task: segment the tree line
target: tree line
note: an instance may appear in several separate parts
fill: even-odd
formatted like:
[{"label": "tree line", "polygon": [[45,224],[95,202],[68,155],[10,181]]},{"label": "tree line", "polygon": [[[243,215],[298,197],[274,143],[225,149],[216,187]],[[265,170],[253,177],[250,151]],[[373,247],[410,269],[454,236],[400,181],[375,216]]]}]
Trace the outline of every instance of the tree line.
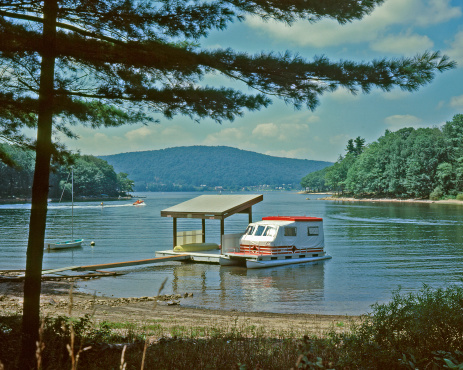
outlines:
[{"label": "tree line", "polygon": [[404,128],[394,132],[388,130],[376,141],[365,146],[365,141],[359,137],[348,142],[345,155],[340,157],[334,165],[307,175],[301,181],[302,186],[312,191],[333,191],[344,194],[348,193],[354,196],[379,196],[401,198],[428,198],[434,200],[448,198],[454,198],[463,199],[463,114],[458,114],[441,127],[425,128]]},{"label": "tree line", "polygon": [[[71,159],[74,179],[74,197],[93,197],[107,195],[112,197],[122,195],[133,190],[134,182],[128,178],[127,174],[123,172],[116,174],[113,167],[104,160],[90,155],[73,155]],[[0,144],[1,149],[11,160],[8,165],[0,161],[0,198],[30,198],[33,178],[35,155],[33,151],[6,144]],[[50,179],[49,198],[60,198],[62,193],[64,199],[69,199],[71,195],[71,187],[70,166],[66,164],[54,164]]]}]

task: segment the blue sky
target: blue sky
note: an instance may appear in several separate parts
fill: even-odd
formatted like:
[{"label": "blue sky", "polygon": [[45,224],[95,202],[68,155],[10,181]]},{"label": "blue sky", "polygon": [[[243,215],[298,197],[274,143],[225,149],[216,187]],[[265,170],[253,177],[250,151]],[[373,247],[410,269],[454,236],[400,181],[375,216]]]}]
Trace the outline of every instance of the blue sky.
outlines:
[{"label": "blue sky", "polygon": [[230,48],[251,53],[270,51],[282,52],[289,50],[310,60],[316,55],[325,55],[332,60],[345,59],[359,61],[368,61],[374,58],[412,56],[427,50],[443,52],[458,63],[457,68],[437,75],[433,81],[416,92],[410,93],[395,89],[388,93],[375,89],[368,95],[361,93],[355,96],[341,89],[321,97],[320,104],[314,112],[306,109],[296,110],[276,99],[269,108],[256,112],[246,112],[244,116],[233,121],[219,124],[207,120],[197,123],[180,116],[171,120],[161,119],[161,124],[126,126],[122,128],[93,130],[84,128],[76,128],[80,140],[62,140],[72,149],[80,149],[83,154],[104,155],[125,152],[161,149],[176,146],[203,145],[225,145],[276,156],[307,159],[334,161],[343,153],[348,139],[360,136],[366,139],[367,143],[376,140],[387,129],[394,131],[404,127],[428,127],[439,126],[452,119],[453,115],[463,112],[463,4],[461,0],[388,0],[364,19],[342,26],[331,20],[324,20],[314,24],[299,21],[291,27],[250,17],[243,22],[234,24],[224,31],[215,32],[201,42],[206,48]]}]

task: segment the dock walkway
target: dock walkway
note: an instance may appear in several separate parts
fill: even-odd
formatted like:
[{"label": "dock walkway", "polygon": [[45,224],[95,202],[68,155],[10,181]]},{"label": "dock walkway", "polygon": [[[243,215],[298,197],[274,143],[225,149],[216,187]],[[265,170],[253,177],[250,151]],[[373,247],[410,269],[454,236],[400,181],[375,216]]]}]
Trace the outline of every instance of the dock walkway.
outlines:
[{"label": "dock walkway", "polygon": [[170,250],[158,251],[155,253],[157,257],[171,257],[185,255],[189,256],[188,260],[194,262],[210,263],[219,264],[219,260],[221,255],[221,250],[217,249],[208,250],[191,252],[177,252]]}]

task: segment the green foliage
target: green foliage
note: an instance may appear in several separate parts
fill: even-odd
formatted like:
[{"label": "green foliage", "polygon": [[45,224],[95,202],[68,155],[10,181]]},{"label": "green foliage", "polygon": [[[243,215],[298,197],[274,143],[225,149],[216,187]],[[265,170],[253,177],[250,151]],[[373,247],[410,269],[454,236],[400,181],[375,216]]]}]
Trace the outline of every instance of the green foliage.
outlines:
[{"label": "green foliage", "polygon": [[216,147],[195,146],[191,147],[178,147],[152,151],[125,153],[100,157],[107,161],[118,171],[128,173],[135,182],[135,190],[142,191],[146,190],[161,191],[189,191],[197,189],[204,185],[209,188],[219,186],[230,189],[240,189],[246,186],[267,185],[298,184],[299,180],[304,174],[329,166],[330,162],[315,161],[273,157],[261,154],[229,147]]},{"label": "green foliage", "polygon": [[[60,316],[55,318],[46,318],[43,322],[43,328],[40,340],[44,345],[41,355],[42,369],[71,369],[71,360],[67,347],[71,342],[71,325],[74,332],[74,354],[79,353],[78,369],[121,369],[121,352],[126,344],[125,360],[128,369],[140,369],[143,356],[145,358],[145,369],[235,369],[238,363],[244,369],[278,369],[289,368],[297,359],[297,341],[292,338],[267,338],[249,330],[244,331],[226,332],[216,328],[217,334],[211,336],[199,331],[195,334],[185,335],[185,332],[178,331],[179,337],[169,338],[153,334],[141,326],[132,323],[128,330],[121,329],[119,325],[108,322],[97,324],[88,315],[81,318],[72,318]],[[16,368],[15,363],[19,351],[20,323],[19,317],[0,317],[0,358],[6,369]],[[149,344],[144,355],[145,340],[148,335],[155,342]],[[206,328],[210,334],[215,328]]]},{"label": "green foliage", "polygon": [[[133,181],[129,179],[127,174],[124,173],[116,174],[112,166],[108,164],[105,160],[92,156],[83,155],[85,156],[76,155],[72,157],[74,172],[74,195],[78,197],[93,196],[100,196],[104,194],[111,196],[117,196],[129,191],[133,191]],[[12,167],[0,162],[0,198],[29,198],[31,195],[31,191],[34,167],[35,152],[29,150],[25,150],[16,146],[4,144],[0,144],[1,149],[14,161],[15,165]],[[50,187],[49,197],[54,198],[60,198],[63,188],[66,187],[66,191],[64,194],[64,199],[70,199],[71,195],[71,187],[69,174],[71,169],[66,165],[60,165],[56,164],[53,172],[50,176]]]},{"label": "green foliage", "polygon": [[355,140],[349,140],[346,150],[347,154],[336,162],[334,166],[328,168],[324,174],[325,186],[330,189],[341,192],[345,190],[356,196],[380,196],[400,198],[429,198],[435,200],[455,196],[463,191],[463,115],[459,114],[453,117],[452,121],[446,123],[442,128],[422,128],[418,129],[404,128],[394,132],[387,131],[376,141],[364,147],[364,140],[359,137]]},{"label": "green foliage", "polygon": [[329,167],[325,167],[324,169],[312,172],[303,177],[301,181],[301,186],[309,190],[310,191],[321,192],[329,190],[327,185],[325,183],[325,177]]},{"label": "green foliage", "polygon": [[461,369],[463,365],[463,317],[461,313],[463,309],[463,287],[455,285],[446,288],[432,289],[425,285],[418,293],[401,294],[400,289],[394,292],[389,303],[381,304],[377,303],[372,306],[372,312],[364,316],[360,324],[353,325],[349,332],[340,334],[333,332],[324,339],[305,337],[299,353],[298,367],[306,369],[327,369],[331,368],[342,369],[442,369],[446,368]]}]

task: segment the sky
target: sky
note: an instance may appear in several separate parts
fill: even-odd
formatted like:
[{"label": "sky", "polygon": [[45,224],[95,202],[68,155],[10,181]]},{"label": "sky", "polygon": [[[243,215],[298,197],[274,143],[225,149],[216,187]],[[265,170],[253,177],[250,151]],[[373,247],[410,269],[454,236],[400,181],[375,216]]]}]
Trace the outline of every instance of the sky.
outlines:
[{"label": "sky", "polygon": [[[227,30],[214,32],[206,39],[201,40],[202,46],[209,48],[230,48],[252,54],[264,51],[284,52],[288,50],[310,60],[315,56],[324,55],[333,61],[340,60],[369,61],[373,59],[408,57],[427,51],[440,51],[458,63],[456,69],[437,74],[432,82],[411,93],[396,89],[388,93],[375,88],[368,94],[353,95],[342,89],[323,95],[317,108],[313,112],[305,108],[298,110],[276,99],[270,107],[256,112],[247,112],[233,121],[219,124],[207,119],[197,123],[185,117],[178,116],[171,120],[159,117],[161,123],[148,125],[128,125],[123,127],[97,130],[78,127],[75,131],[81,138],[77,140],[62,139],[69,149],[78,150],[83,154],[105,155],[137,151],[155,150],[179,146],[203,145],[214,146],[224,145],[274,156],[327,161],[336,161],[345,151],[347,141],[360,136],[370,143],[378,139],[387,129],[393,131],[406,127],[439,127],[458,113],[463,113],[463,0],[387,0],[362,20],[343,25],[327,19],[314,23],[299,21],[290,27],[272,21],[266,22],[250,16],[245,21],[232,24]],[[254,93],[244,87],[243,92]]]}]

